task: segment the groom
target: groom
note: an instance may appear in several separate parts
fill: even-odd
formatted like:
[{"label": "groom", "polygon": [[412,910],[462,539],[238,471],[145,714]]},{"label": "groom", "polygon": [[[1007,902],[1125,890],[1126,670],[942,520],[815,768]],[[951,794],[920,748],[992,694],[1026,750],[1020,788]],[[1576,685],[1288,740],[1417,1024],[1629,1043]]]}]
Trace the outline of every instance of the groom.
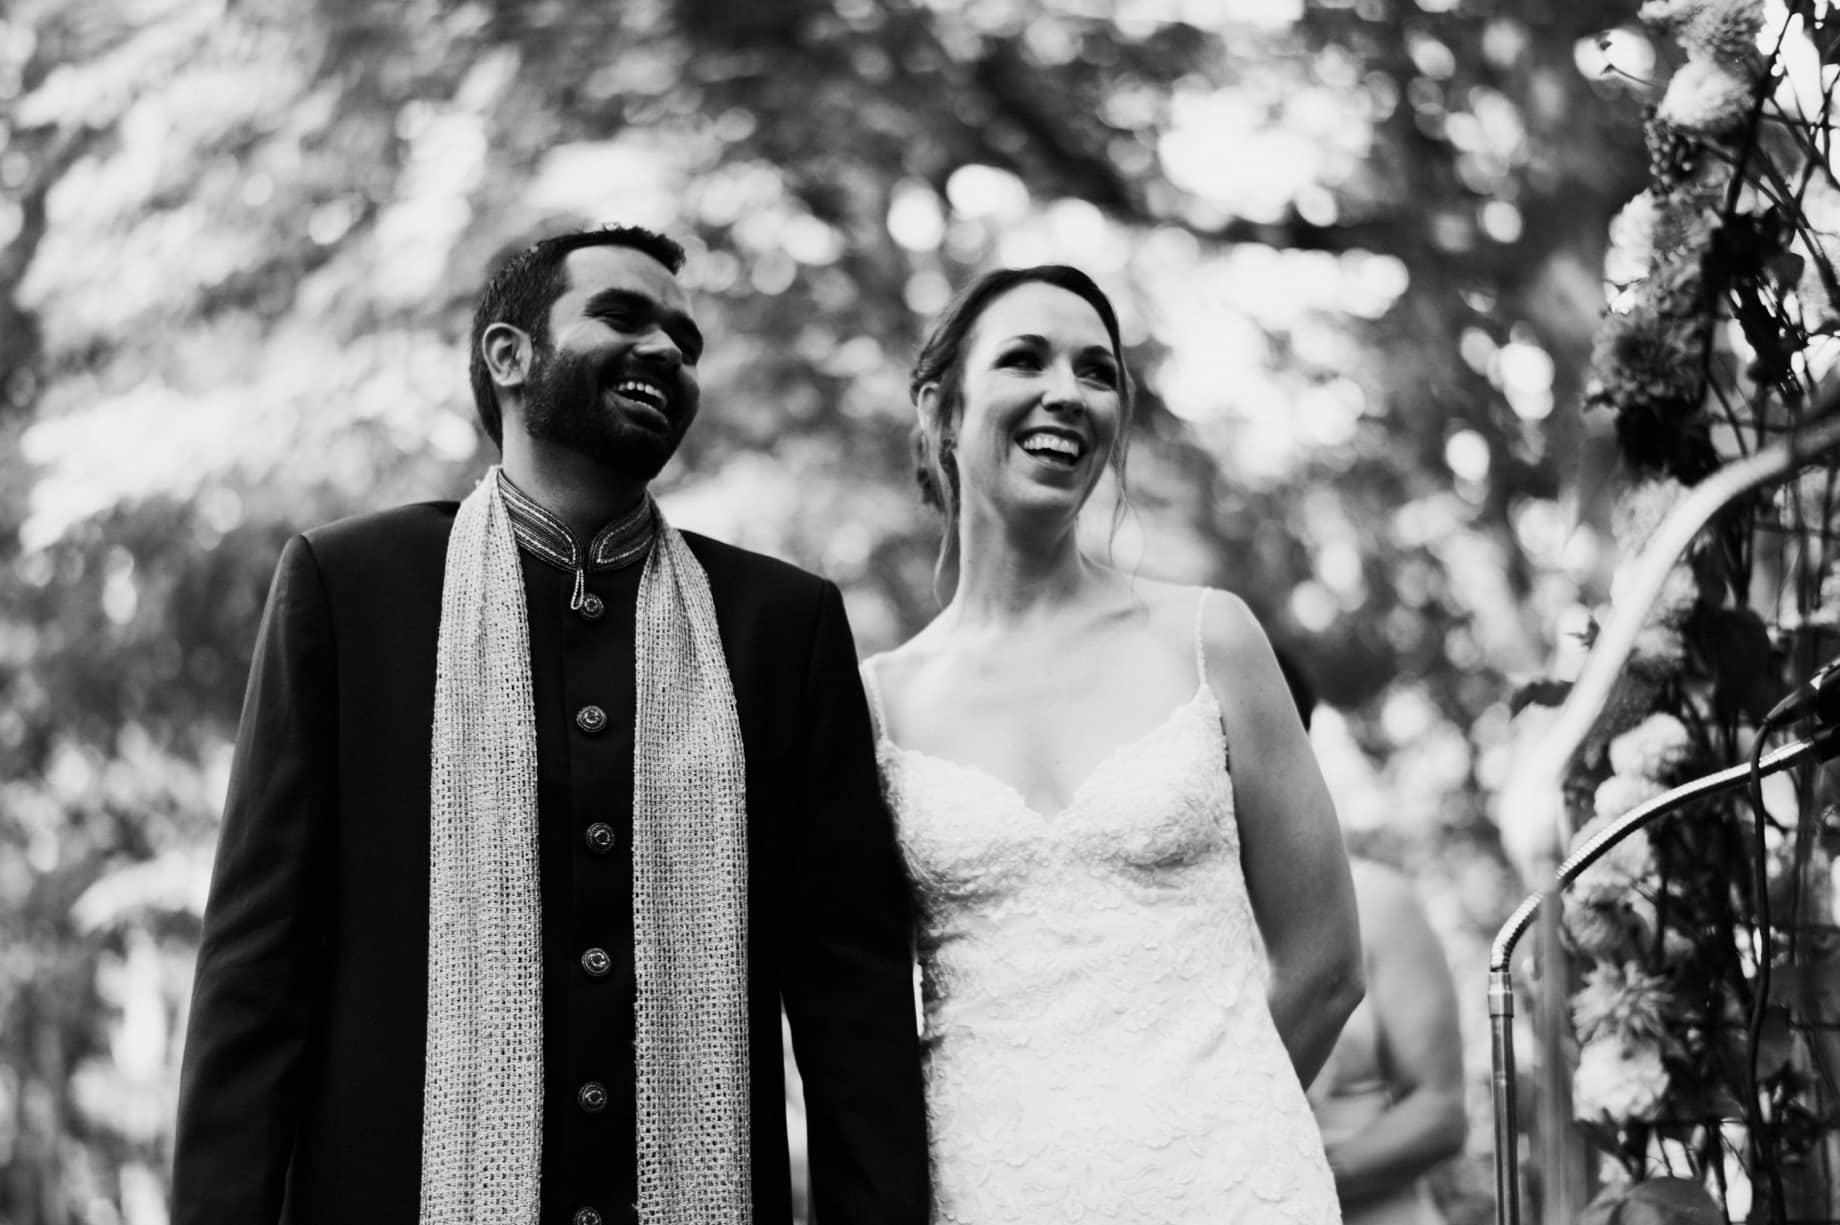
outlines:
[{"label": "groom", "polygon": [[904,883],[878,781],[853,644],[836,587],[787,565],[669,527],[646,491],[696,416],[702,338],[675,275],[684,253],[657,233],[625,226],[546,240],[515,256],[487,285],[474,317],[471,360],[475,405],[503,460],[463,503],[423,503],[350,519],[295,536],[283,551],[259,634],[204,924],[181,1082],[173,1190],[174,1225],[459,1225],[787,1222],[790,1211],[779,1017],[783,1000],[806,1093],[815,1214],[826,1225],[925,1225],[929,1197]]}]

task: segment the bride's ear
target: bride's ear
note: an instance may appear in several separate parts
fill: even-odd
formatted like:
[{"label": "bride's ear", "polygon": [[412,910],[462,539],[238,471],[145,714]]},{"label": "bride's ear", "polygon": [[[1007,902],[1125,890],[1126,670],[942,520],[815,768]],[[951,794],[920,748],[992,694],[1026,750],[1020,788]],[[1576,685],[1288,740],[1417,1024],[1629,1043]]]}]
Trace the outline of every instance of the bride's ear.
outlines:
[{"label": "bride's ear", "polygon": [[937,409],[940,390],[938,381],[924,383],[914,395],[914,404],[919,423],[924,427],[933,416]]}]

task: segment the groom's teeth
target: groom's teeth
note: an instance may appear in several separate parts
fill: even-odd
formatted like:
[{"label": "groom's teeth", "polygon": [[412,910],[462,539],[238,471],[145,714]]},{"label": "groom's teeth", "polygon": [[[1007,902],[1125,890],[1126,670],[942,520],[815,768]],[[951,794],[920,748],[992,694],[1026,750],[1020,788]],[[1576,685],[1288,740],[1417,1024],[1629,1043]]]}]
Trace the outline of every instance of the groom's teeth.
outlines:
[{"label": "groom's teeth", "polygon": [[666,401],[666,395],[656,387],[650,384],[629,379],[616,385],[615,391],[628,397],[640,399],[655,407],[661,407]]}]

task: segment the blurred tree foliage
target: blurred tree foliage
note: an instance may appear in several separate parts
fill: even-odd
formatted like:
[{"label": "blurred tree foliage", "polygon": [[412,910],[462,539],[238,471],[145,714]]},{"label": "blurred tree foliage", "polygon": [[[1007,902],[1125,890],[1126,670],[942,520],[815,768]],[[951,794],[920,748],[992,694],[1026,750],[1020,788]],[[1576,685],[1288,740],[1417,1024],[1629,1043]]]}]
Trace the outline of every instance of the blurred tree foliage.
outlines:
[{"label": "blurred tree foliage", "polygon": [[1403,812],[1402,857],[1455,883],[1446,924],[1491,927],[1511,892],[1481,807],[1505,735],[1507,679],[1542,661],[1542,628],[1590,571],[1589,530],[1571,535],[1562,497],[1597,454],[1572,407],[1599,306],[1604,221],[1644,180],[1636,110],[1616,75],[1600,76],[1597,36],[1635,8],[1592,0],[1122,0],[640,0],[594,5],[543,0],[8,0],[0,5],[0,965],[0,1222],[161,1221],[167,1136],[190,953],[251,640],[274,559],[286,534],[362,508],[462,493],[491,456],[473,425],[462,352],[472,297],[494,255],[540,231],[611,219],[653,224],[684,238],[709,350],[703,418],[660,487],[676,519],[791,558],[843,582],[864,650],[891,646],[930,616],[936,528],[910,494],[905,359],[949,289],[989,263],[1060,259],[1088,266],[1120,300],[1145,393],[1119,555],[1149,571],[1238,589],[1299,652],[1366,763],[1370,808]]}]

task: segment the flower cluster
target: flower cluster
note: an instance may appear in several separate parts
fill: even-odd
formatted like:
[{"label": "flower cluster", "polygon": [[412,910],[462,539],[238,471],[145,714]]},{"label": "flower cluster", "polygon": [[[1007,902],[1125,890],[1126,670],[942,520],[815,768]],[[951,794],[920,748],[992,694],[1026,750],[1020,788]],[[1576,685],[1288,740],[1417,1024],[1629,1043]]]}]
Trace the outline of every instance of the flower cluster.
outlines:
[{"label": "flower cluster", "polygon": [[[1578,876],[1563,900],[1563,928],[1573,947],[1598,963],[1619,966],[1653,944],[1657,926],[1654,904],[1647,885],[1656,865],[1648,836],[1639,831],[1616,842]],[[1665,793],[1672,773],[1689,758],[1691,747],[1684,725],[1664,714],[1655,714],[1610,741],[1610,759],[1621,766],[1597,784],[1592,799],[1594,817],[1575,835],[1573,850],[1584,846],[1628,813]]]},{"label": "flower cluster", "polygon": [[1764,13],[1761,5],[1727,0],[1647,0],[1638,13],[1639,19],[1652,28],[1675,37],[1689,57],[1689,67],[1698,64],[1713,64],[1737,72],[1754,65],[1757,59],[1757,42],[1764,29]]},{"label": "flower cluster", "polygon": [[1674,1046],[1666,1022],[1671,990],[1663,978],[1613,965],[1600,965],[1592,970],[1572,1002],[1574,1026],[1582,1045],[1574,1085],[1574,1113],[1581,1119],[1607,1123],[1631,1120],[1656,1120],[1673,1082],[1664,1057]]},{"label": "flower cluster", "polygon": [[[1760,6],[1702,0],[1649,0],[1640,15],[1653,29],[1676,37],[1688,57],[1645,122],[1653,183],[1612,221],[1604,274],[1615,295],[1595,341],[1585,407],[1613,413],[1620,453],[1633,480],[1613,505],[1609,528],[1622,562],[1609,587],[1613,607],[1629,599],[1631,567],[1693,483],[1718,465],[1706,412],[1708,357],[1719,315],[1709,264],[1720,228],[1718,209],[1728,183],[1727,160],[1707,155],[1744,120],[1755,93],[1748,63],[1762,22]],[[1573,1115],[1619,1136],[1662,1116],[1681,1050],[1668,1042],[1665,1022],[1677,984],[1659,970],[1672,934],[1659,918],[1658,853],[1647,832],[1636,832],[1613,844],[1578,876],[1563,898],[1562,931],[1587,965],[1571,1006],[1580,1049],[1573,1080]],[[1690,554],[1674,566],[1647,614],[1618,689],[1624,699],[1601,717],[1597,751],[1578,763],[1591,811],[1572,842],[1574,851],[1676,783],[1703,750],[1674,706],[1692,654],[1689,643],[1703,591]]]},{"label": "flower cluster", "polygon": [[1702,361],[1708,328],[1696,310],[1670,314],[1651,306],[1607,317],[1595,340],[1586,399],[1587,408],[1608,408],[1614,412],[1619,446],[1634,467],[1657,472],[1674,472],[1696,477],[1704,474],[1706,456],[1682,449],[1682,432],[1699,417],[1703,390]]},{"label": "flower cluster", "polygon": [[1752,102],[1753,88],[1748,79],[1721,63],[1707,60],[1689,61],[1673,79],[1658,111],[1660,119],[1684,130],[1711,136],[1724,135],[1743,122],[1745,111]]},{"label": "flower cluster", "polygon": [[1573,998],[1572,1011],[1575,1031],[1585,1044],[1611,1038],[1627,1043],[1649,1043],[1659,1048],[1667,1039],[1666,1015],[1670,993],[1666,979],[1625,966],[1599,965],[1587,973],[1584,984]]},{"label": "flower cluster", "polygon": [[1691,733],[1678,717],[1668,713],[1657,712],[1628,732],[1612,741],[1609,747],[1609,758],[1614,778],[1633,778],[1649,783],[1672,779],[1691,758],[1693,749]]},{"label": "flower cluster", "polygon": [[1630,1120],[1647,1120],[1655,1118],[1671,1082],[1658,1047],[1645,1043],[1626,1043],[1607,1039],[1588,1043],[1582,1048],[1574,1080],[1574,1113],[1581,1119],[1613,1124]]},{"label": "flower cluster", "polygon": [[[1826,115],[1787,114],[1777,102],[1783,39],[1840,44],[1840,12],[1798,7],[1768,39],[1762,0],[1646,0],[1639,18],[1673,46],[1676,65],[1644,117],[1651,183],[1612,219],[1604,271],[1610,306],[1595,339],[1584,407],[1612,415],[1627,484],[1611,509],[1609,530],[1622,561],[1607,592],[1613,609],[1633,599],[1633,567],[1693,485],[1788,423],[1816,396],[1810,340],[1840,333],[1835,276],[1823,237],[1840,231],[1840,192],[1827,181]],[[1697,1179],[1727,1158],[1721,1135],[1733,1101],[1752,1093],[1730,1035],[1743,1036],[1754,971],[1731,951],[1751,944],[1756,921],[1745,893],[1748,816],[1740,803],[1720,798],[1611,842],[1562,895],[1561,933],[1580,962],[1571,1011],[1580,1051],[1573,1079],[1574,1115],[1635,1180],[1654,1173],[1658,1144],[1686,1144]],[[1759,526],[1827,532],[1840,496],[1831,470],[1763,498],[1728,507],[1675,562],[1646,612],[1625,669],[1567,779],[1577,851],[1687,779],[1730,765],[1744,752],[1756,721],[1781,692],[1783,645],[1749,607],[1755,570],[1748,543]],[[1802,593],[1820,592],[1800,626],[1840,630],[1840,549],[1798,553],[1827,568],[1798,579]],[[1770,1140],[1747,1153],[1758,1171],[1777,1159]],[[1778,1081],[1772,1116],[1785,1111],[1793,1082]]]},{"label": "flower cluster", "polygon": [[1663,121],[1686,131],[1713,136],[1725,136],[1742,124],[1755,102],[1755,72],[1758,38],[1765,22],[1761,4],[1711,0],[1648,0],[1638,15],[1653,28],[1673,35],[1687,54],[1687,62],[1672,78],[1658,112]]},{"label": "flower cluster", "polygon": [[1625,286],[1644,279],[1653,260],[1656,247],[1657,212],[1655,195],[1644,190],[1627,202],[1611,221],[1609,227],[1609,242],[1605,259],[1605,280],[1613,286]]}]

